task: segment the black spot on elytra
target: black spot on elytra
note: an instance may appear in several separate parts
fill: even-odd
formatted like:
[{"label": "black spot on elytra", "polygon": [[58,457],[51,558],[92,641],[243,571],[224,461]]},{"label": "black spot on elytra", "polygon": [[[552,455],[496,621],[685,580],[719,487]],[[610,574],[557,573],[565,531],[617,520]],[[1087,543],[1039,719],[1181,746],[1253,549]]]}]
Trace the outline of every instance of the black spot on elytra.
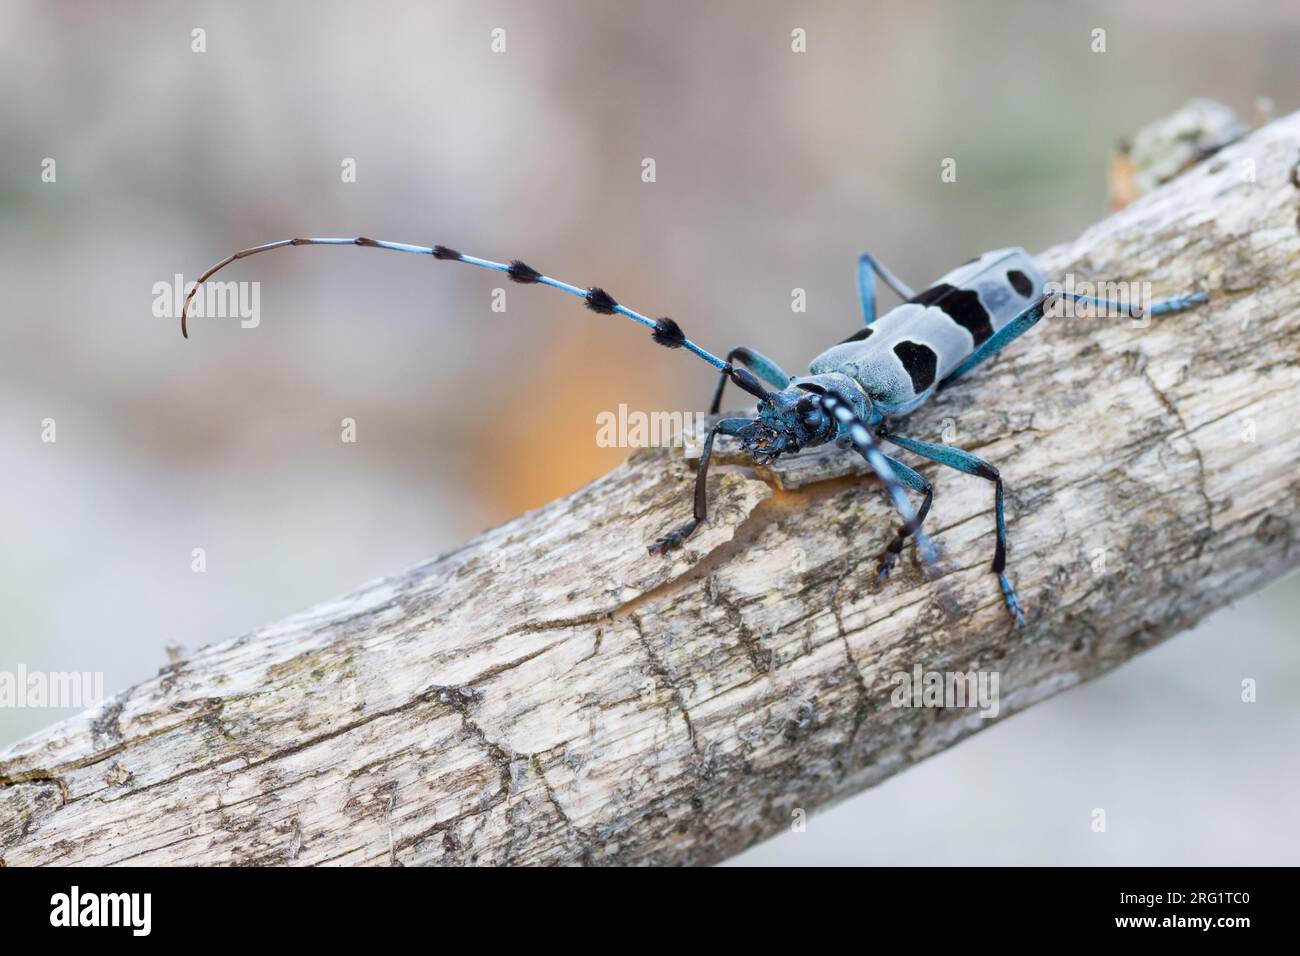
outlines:
[{"label": "black spot on elytra", "polygon": [[934,382],[937,370],[937,354],[928,346],[908,340],[904,340],[895,345],[893,350],[899,358],[911,380],[915,394],[920,395]]},{"label": "black spot on elytra", "polygon": [[541,274],[525,263],[517,259],[510,262],[507,274],[512,281],[523,284],[536,283],[540,277]]},{"label": "black spot on elytra", "polygon": [[851,342],[860,341],[867,339],[873,333],[874,329],[870,326],[867,326],[837,344],[843,344]]},{"label": "black spot on elytra", "polygon": [[1033,292],[1033,287],[1032,283],[1024,273],[1018,270],[1009,270],[1006,276],[1008,281],[1018,294],[1022,297],[1027,298],[1031,296]]},{"label": "black spot on elytra", "polygon": [[585,298],[587,307],[600,314],[613,314],[618,302],[604,290],[598,287],[592,287],[587,290]]},{"label": "black spot on elytra", "polygon": [[910,300],[915,303],[939,308],[972,335],[976,347],[992,336],[993,331],[988,311],[980,301],[975,290],[959,289],[947,283],[941,283],[922,292]]},{"label": "black spot on elytra", "polygon": [[655,328],[651,335],[655,342],[669,348],[680,348],[687,341],[684,333],[675,321],[667,317],[663,317],[655,320]]}]

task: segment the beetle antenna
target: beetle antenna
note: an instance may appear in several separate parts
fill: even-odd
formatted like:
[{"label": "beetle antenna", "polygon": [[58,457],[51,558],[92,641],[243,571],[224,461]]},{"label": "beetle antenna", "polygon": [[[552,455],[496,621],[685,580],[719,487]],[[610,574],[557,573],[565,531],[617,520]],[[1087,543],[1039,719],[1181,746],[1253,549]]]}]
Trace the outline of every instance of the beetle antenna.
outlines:
[{"label": "beetle antenna", "polygon": [[188,339],[187,319],[189,303],[201,285],[217,272],[237,260],[260,253],[293,246],[322,245],[349,245],[431,256],[439,260],[455,261],[504,273],[515,283],[545,285],[582,299],[588,308],[599,314],[620,314],[651,329],[652,338],[656,343],[669,348],[683,348],[731,376],[738,385],[755,394],[751,388],[735,375],[738,371],[726,361],[704,349],[686,337],[679,325],[671,317],[650,318],[621,304],[602,288],[593,286],[584,289],[540,273],[520,260],[503,263],[467,255],[445,246],[438,245],[427,247],[360,237],[345,238],[316,237],[281,240],[237,251],[204,272],[186,295],[181,312],[181,332]]}]

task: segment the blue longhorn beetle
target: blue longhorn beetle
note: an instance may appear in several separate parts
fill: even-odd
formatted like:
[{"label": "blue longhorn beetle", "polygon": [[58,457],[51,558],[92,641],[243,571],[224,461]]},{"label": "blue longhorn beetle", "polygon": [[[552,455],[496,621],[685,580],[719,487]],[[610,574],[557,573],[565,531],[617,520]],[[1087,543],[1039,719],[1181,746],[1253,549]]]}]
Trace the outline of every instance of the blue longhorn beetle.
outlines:
[{"label": "blue longhorn beetle", "polygon": [[[1007,544],[1003,480],[994,465],[958,448],[893,433],[888,419],[907,415],[973,368],[993,357],[1042,318],[1056,296],[1141,317],[1141,308],[1064,291],[1046,292],[1045,278],[1030,255],[1020,248],[992,251],[963,264],[917,295],[869,254],[859,256],[857,280],[866,326],[813,359],[807,376],[790,376],[763,354],[744,346],[732,349],[723,360],[689,340],[671,317],[652,319],[625,306],[600,287],[583,288],[546,276],[519,260],[504,263],[473,257],[441,245],[428,247],[356,237],[352,238],[294,238],[243,249],[205,271],[186,296],[181,312],[181,330],[187,338],[187,306],[200,285],[225,266],[247,256],[289,246],[350,245],[427,255],[505,273],[514,283],[546,285],[582,299],[590,310],[600,314],[620,314],[650,328],[656,344],[693,353],[722,372],[709,410],[716,415],[728,380],[759,399],[757,418],[723,418],[711,428],[703,444],[695,485],[693,518],[650,545],[650,553],[664,554],[680,546],[707,518],[706,479],[715,436],[735,436],[758,465],[830,441],[859,452],[885,486],[903,522],[879,559],[877,579],[887,579],[908,537],[915,537],[924,558],[933,565],[937,557],[921,526],[932,504],[932,483],[909,466],[880,450],[878,439],[995,485],[996,542],[992,570],[997,575],[1007,608],[1018,626],[1024,626],[1022,607],[1005,569]],[[1159,315],[1207,301],[1204,292],[1153,302],[1146,314]],[[876,320],[876,281],[878,277],[905,301]],[[920,508],[913,507],[904,489],[922,494]]]}]

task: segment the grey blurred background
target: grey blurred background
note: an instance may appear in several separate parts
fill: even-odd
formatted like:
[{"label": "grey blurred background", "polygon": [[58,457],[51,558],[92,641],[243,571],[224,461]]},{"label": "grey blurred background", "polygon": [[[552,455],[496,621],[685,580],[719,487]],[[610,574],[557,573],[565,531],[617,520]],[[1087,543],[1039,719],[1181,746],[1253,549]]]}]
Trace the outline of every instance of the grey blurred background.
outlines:
[{"label": "grey blurred background", "polygon": [[[1106,166],[1114,142],[1198,94],[1222,100],[1247,118],[1257,96],[1272,96],[1282,114],[1300,107],[1300,10],[1295,3],[761,3],[137,3],[122,5],[0,1],[0,262],[0,528],[0,669],[103,671],[109,694],[156,673],[169,643],[191,649],[241,633],[415,562],[585,483],[626,456],[594,444],[596,413],[617,408],[703,410],[713,378],[701,364],[654,347],[632,323],[600,320],[561,295],[510,286],[506,314],[490,311],[493,275],[365,249],[277,251],[233,267],[223,278],[261,281],[261,326],[196,320],[190,342],[151,312],[153,283],[196,275],[234,249],[292,235],[367,235],[525,261],[578,284],[601,284],[643,312],[672,315],[710,349],[752,343],[792,369],[860,324],[852,270],[866,248],[916,284],[985,249],[1014,244],[1041,250],[1106,214]],[[1296,817],[1300,586],[1294,576],[1101,680],[1018,716],[743,855],[736,863],[1296,863],[1300,832]],[[55,721],[64,711],[0,708],[0,746]],[[1108,833],[1089,832],[1091,808],[1107,808]],[[1240,703],[1242,678],[1259,681],[1259,703]],[[939,183],[942,158],[958,159],[958,182]],[[807,289],[808,313],[790,313],[793,287]],[[340,419],[356,419],[358,442],[340,442]],[[792,29],[807,30],[807,53],[791,52]],[[206,549],[207,573],[191,573],[193,548]],[[1090,52],[1093,29],[1106,29],[1107,53]],[[44,158],[57,160],[57,183],[40,181]],[[57,421],[57,443],[40,441],[44,418]],[[641,182],[643,158],[656,160],[657,182]],[[356,159],[357,182],[341,182],[343,159]],[[506,30],[506,53],[489,49],[495,27]],[[206,53],[191,52],[193,29],[206,30]]]}]

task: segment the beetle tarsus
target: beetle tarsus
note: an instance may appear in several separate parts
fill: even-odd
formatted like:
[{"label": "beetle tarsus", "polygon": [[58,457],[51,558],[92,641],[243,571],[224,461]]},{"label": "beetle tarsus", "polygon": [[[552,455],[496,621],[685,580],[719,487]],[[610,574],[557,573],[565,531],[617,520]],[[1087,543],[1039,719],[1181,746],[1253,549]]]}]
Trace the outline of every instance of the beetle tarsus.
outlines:
[{"label": "beetle tarsus", "polygon": [[695,531],[700,522],[696,519],[686,524],[662,537],[649,546],[649,553],[654,554],[666,555],[673,550],[680,548],[688,537]]}]

